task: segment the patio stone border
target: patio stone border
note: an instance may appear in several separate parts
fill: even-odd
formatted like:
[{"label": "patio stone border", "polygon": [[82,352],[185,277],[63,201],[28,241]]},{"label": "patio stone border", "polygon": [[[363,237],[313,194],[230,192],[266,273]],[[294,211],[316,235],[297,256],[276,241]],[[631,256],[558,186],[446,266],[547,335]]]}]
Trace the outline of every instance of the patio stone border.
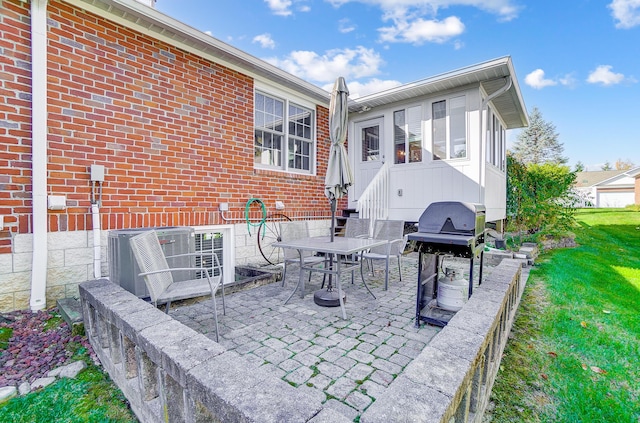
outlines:
[{"label": "patio stone border", "polygon": [[[132,408],[141,422],[194,422],[209,421],[232,422],[347,422],[352,421],[334,410],[324,408],[319,398],[292,386],[265,370],[249,363],[245,358],[175,320],[170,316],[106,279],[100,279],[80,284],[80,295],[87,337],[105,369],[130,402]],[[504,259],[488,276],[466,304],[390,385],[385,391],[360,417],[362,423],[393,422],[479,422],[486,407],[524,286],[520,261]]]}]

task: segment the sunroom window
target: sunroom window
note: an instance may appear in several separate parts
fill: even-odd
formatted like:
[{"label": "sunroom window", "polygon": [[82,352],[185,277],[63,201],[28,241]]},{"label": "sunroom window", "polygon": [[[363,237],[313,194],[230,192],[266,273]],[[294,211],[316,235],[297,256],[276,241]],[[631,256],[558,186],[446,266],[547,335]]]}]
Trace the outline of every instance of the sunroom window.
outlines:
[{"label": "sunroom window", "polygon": [[282,99],[256,91],[255,100],[255,135],[254,139],[255,153],[254,163],[258,167],[286,170],[295,172],[312,173],[313,169],[315,153],[315,118],[313,110],[304,107],[286,99]]},{"label": "sunroom window", "polygon": [[394,140],[395,162],[397,164],[417,162],[422,162],[422,119],[420,106],[416,106],[394,112]]},{"label": "sunroom window", "polygon": [[433,158],[436,160],[444,159],[467,158],[467,135],[466,112],[466,100],[465,96],[459,96],[448,99],[435,102],[432,103],[432,144]]}]

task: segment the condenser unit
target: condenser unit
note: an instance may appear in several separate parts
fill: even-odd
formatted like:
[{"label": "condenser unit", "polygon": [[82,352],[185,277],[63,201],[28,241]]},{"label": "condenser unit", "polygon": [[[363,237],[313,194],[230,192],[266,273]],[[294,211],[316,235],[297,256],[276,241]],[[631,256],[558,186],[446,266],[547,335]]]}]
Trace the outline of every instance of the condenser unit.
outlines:
[{"label": "condenser unit", "polygon": [[[109,231],[108,238],[109,279],[128,291],[141,298],[148,298],[149,294],[143,278],[137,275],[141,272],[137,264],[129,243],[130,238],[144,231],[155,230],[165,255],[168,256],[191,253],[195,251],[195,240],[193,227],[157,227],[153,228],[125,229]],[[189,268],[195,264],[193,255],[174,259],[168,259],[169,267]],[[193,271],[177,271],[172,273],[174,281],[180,281],[194,279]]]}]

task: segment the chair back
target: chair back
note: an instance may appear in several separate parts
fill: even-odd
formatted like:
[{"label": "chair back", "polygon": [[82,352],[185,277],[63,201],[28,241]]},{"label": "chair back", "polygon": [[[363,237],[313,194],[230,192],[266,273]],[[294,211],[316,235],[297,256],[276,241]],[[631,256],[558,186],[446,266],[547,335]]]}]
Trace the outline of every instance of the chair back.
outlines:
[{"label": "chair back", "polygon": [[401,254],[405,247],[407,238],[404,235],[404,220],[377,220],[374,225],[374,231],[373,238],[378,239],[383,239],[388,241],[403,240],[404,238],[404,242],[397,242],[372,248],[369,252],[392,256]]},{"label": "chair back", "polygon": [[345,237],[354,238],[366,238],[370,236],[369,230],[370,224],[370,220],[367,218],[347,218],[345,226]]},{"label": "chair back", "polygon": [[163,272],[150,275],[143,276],[152,301],[156,303],[158,296],[168,288],[173,282],[173,277],[155,231],[146,231],[131,238],[129,242],[137,263],[142,273],[167,269],[167,272]]},{"label": "chair back", "polygon": [[[309,237],[308,221],[285,221],[280,223],[280,237],[282,241],[287,241]],[[297,250],[289,248],[283,248],[284,260],[299,259],[299,254]],[[313,253],[309,251],[303,252],[303,257],[311,256]]]}]

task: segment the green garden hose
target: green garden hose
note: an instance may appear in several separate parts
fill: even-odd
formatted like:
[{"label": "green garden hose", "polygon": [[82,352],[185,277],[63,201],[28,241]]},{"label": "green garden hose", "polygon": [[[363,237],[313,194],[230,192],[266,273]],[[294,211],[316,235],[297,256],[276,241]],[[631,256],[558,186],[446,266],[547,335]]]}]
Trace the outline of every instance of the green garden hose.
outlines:
[{"label": "green garden hose", "polygon": [[[247,225],[249,236],[251,236],[251,226],[259,226],[266,221],[267,216],[267,212],[264,204],[261,199],[255,198],[250,198],[247,202],[245,208],[245,216],[247,223]],[[257,203],[261,206],[262,212],[262,216],[261,220],[257,223],[252,223],[250,219],[250,207],[253,203]]]}]

